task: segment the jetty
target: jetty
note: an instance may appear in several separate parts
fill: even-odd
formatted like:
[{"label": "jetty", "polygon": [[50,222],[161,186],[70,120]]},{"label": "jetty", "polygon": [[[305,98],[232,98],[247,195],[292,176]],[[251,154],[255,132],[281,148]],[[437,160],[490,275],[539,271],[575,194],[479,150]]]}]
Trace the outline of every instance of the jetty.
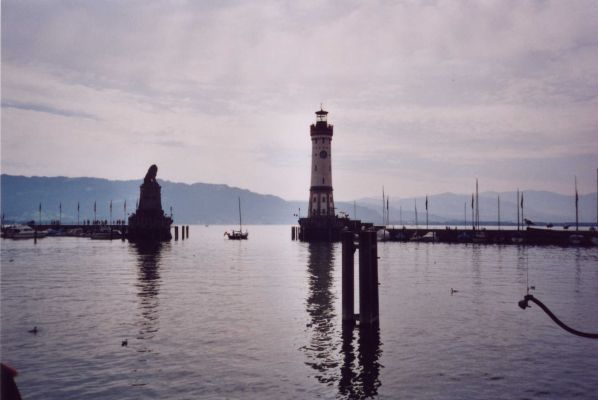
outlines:
[{"label": "jetty", "polygon": [[528,227],[520,230],[512,229],[474,229],[445,227],[444,229],[435,229],[396,227],[387,227],[377,226],[376,229],[382,241],[409,242],[467,243],[493,244],[533,245],[578,246],[598,246],[598,232],[594,230],[574,230],[548,229]]}]

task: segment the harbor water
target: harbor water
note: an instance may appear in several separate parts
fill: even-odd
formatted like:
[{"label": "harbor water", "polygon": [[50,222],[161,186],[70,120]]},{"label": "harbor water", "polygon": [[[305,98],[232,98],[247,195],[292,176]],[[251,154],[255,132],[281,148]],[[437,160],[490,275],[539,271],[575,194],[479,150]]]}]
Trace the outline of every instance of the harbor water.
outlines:
[{"label": "harbor water", "polygon": [[[231,241],[222,236],[226,226],[190,226],[190,238],[148,248],[117,240],[96,241],[84,238],[61,237],[19,241],[1,240],[1,360],[20,371],[16,381],[24,399],[221,399],[305,399],[372,398],[397,399],[595,399],[598,392],[598,341],[574,336],[560,329],[534,304],[525,311],[518,307],[528,284],[536,288],[531,292],[569,326],[583,331],[598,332],[598,248],[549,247],[424,243],[379,243],[380,329],[344,329],[341,322],[341,244],[311,244],[291,241],[290,226],[249,226],[249,241]],[[36,325],[38,334],[27,333]]]}]

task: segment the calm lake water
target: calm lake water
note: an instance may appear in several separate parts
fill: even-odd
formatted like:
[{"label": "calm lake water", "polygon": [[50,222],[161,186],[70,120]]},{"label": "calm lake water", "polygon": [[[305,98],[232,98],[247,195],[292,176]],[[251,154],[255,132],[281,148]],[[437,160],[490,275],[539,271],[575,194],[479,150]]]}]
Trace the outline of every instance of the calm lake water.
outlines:
[{"label": "calm lake water", "polygon": [[[249,241],[227,241],[222,235],[227,226],[191,226],[189,240],[167,243],[156,249],[143,249],[122,241],[94,241],[82,238],[47,238],[34,242],[1,240],[1,359],[19,370],[17,381],[24,399],[267,398],[272,399],[350,398],[425,399],[596,399],[598,391],[598,341],[573,336],[560,329],[535,305],[524,311],[516,305],[525,293],[527,273],[535,295],[566,323],[580,330],[598,333],[598,249],[403,243],[379,243],[380,330],[343,329],[341,321],[341,245],[293,243],[289,226],[249,226]],[[26,332],[35,325],[41,331],[36,335]]]}]

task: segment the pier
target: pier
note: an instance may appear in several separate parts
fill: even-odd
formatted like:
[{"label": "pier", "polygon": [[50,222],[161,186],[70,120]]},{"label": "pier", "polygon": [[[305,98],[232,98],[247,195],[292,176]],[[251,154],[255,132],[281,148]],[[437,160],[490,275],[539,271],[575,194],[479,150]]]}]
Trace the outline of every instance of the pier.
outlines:
[{"label": "pier", "polygon": [[[45,234],[39,237],[50,236],[90,237],[96,233],[110,231],[110,236],[106,235],[105,239],[128,239],[129,226],[124,224],[59,224],[55,223],[51,224],[39,224],[29,223],[24,225],[31,227],[36,232],[42,232]],[[181,233],[180,238],[184,240],[189,238],[189,225],[173,226],[170,227],[174,230],[174,237],[175,241],[179,240],[179,227]],[[3,238],[5,232],[12,225],[2,225]]]},{"label": "pier", "polygon": [[379,225],[376,229],[382,237],[379,241],[414,242],[464,243],[493,244],[543,245],[568,246],[572,245],[583,246],[598,246],[598,233],[594,230],[559,230],[528,227],[520,230],[490,229],[483,228],[479,229],[453,228],[447,227],[443,229],[429,229],[398,227],[386,228]]}]

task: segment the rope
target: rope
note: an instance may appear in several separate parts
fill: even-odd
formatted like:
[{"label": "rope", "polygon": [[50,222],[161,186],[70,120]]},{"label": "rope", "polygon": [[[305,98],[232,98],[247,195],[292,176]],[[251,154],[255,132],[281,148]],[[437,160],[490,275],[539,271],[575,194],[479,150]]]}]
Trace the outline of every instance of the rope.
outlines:
[{"label": "rope", "polygon": [[535,303],[559,326],[563,329],[570,333],[581,337],[593,339],[598,339],[598,333],[588,333],[579,331],[572,328],[568,326],[558,319],[540,300],[536,299],[533,295],[527,294],[522,301],[519,302],[519,307],[524,309],[529,307],[528,302],[531,301]]}]

